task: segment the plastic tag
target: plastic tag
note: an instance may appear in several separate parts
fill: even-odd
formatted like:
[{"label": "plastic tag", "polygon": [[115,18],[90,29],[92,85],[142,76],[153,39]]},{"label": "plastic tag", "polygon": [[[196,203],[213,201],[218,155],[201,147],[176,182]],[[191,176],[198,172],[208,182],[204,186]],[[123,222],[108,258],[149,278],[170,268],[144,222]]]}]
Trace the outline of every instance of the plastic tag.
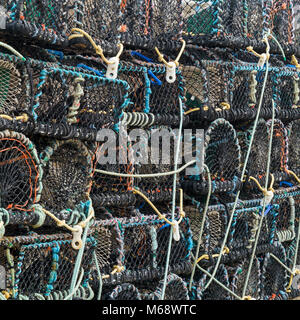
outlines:
[{"label": "plastic tag", "polygon": [[168,63],[172,66],[171,67],[167,66],[166,69],[166,79],[168,83],[174,83],[176,80],[176,66],[175,62],[172,61]]},{"label": "plastic tag", "polygon": [[177,221],[174,221],[173,224],[173,238],[175,241],[179,241],[180,240],[179,225]]},{"label": "plastic tag", "polygon": [[75,250],[79,250],[82,246],[82,242],[81,235],[82,237],[83,228],[81,226],[77,225],[72,228],[76,229],[77,230],[73,232],[72,246]]},{"label": "plastic tag", "polygon": [[119,57],[113,57],[107,60],[114,63],[110,64],[109,63],[107,67],[106,78],[111,79],[116,79],[118,74]]},{"label": "plastic tag", "polygon": [[272,200],[274,196],[274,193],[271,191],[267,191],[265,195],[265,205],[268,206]]}]

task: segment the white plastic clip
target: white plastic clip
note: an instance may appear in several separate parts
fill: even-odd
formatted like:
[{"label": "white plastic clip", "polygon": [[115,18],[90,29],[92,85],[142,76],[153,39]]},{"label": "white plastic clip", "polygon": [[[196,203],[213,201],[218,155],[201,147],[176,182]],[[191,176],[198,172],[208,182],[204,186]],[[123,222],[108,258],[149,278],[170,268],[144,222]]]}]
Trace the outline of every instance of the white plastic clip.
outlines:
[{"label": "white plastic clip", "polygon": [[270,190],[266,191],[265,191],[264,195],[265,201],[265,206],[268,206],[271,202],[274,196],[274,192]]},{"label": "white plastic clip", "polygon": [[172,226],[173,224],[173,238],[175,241],[179,241],[180,239],[179,226],[178,221],[174,220]]},{"label": "white plastic clip", "polygon": [[81,226],[77,225],[73,227],[73,229],[77,230],[72,232],[73,234],[72,245],[73,249],[78,250],[82,247],[82,242],[81,235],[82,237],[83,228]]},{"label": "white plastic clip", "polygon": [[268,55],[266,53],[262,53],[258,62],[257,66],[261,68],[264,66],[268,58]]},{"label": "white plastic clip", "polygon": [[116,79],[118,74],[119,58],[119,57],[115,56],[117,57],[112,57],[107,60],[113,63],[108,64],[106,74],[106,78],[112,79]]},{"label": "white plastic clip", "polygon": [[166,81],[169,83],[174,83],[176,80],[176,63],[173,61],[171,61],[171,63],[170,61],[166,67]]}]

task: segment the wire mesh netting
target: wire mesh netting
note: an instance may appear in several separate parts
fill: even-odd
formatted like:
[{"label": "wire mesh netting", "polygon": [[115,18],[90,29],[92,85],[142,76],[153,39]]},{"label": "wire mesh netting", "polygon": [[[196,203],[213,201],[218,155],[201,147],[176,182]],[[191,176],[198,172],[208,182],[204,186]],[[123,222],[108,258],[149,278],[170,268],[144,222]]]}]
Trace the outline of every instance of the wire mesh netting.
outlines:
[{"label": "wire mesh netting", "polygon": [[299,30],[299,0],[124,0],[114,1],[0,0],[0,273],[0,300],[264,300],[287,300],[300,296],[299,277],[300,254],[299,123],[299,75],[300,71]]}]

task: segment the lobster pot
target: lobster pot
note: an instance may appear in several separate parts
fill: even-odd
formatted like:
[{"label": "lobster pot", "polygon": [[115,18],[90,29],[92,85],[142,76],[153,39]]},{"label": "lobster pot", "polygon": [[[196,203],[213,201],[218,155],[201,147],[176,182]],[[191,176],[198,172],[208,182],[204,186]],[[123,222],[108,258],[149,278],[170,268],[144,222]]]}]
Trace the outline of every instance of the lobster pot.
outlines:
[{"label": "lobster pot", "polygon": [[[50,295],[58,299],[62,297],[64,291],[69,292],[73,272],[78,251],[73,249],[71,245],[72,240],[71,235],[62,233],[49,235],[40,235],[33,233],[30,235],[24,235],[12,237],[5,237],[1,239],[0,246],[0,257],[1,264],[4,269],[5,280],[1,285],[1,290],[9,293],[11,299],[21,299],[25,296],[31,300],[37,299],[36,294],[41,294],[46,300]],[[82,265],[85,272],[83,277],[82,286],[87,293],[90,269],[94,247],[94,240],[88,236],[83,254]]]},{"label": "lobster pot", "polygon": [[[210,120],[214,120],[220,117],[224,117],[228,120],[236,121],[254,119],[257,111],[264,73],[262,69],[258,68],[256,64],[252,63],[242,64],[239,62],[225,62],[202,60],[201,56],[199,56],[200,52],[194,52],[198,58],[191,56],[194,66],[188,65],[182,67],[182,71],[186,84],[186,104],[188,109],[200,108],[200,110],[193,112],[189,115],[192,120],[200,122],[204,118]],[[265,97],[261,115],[267,117],[271,115],[270,110],[272,95],[272,77],[269,77],[264,95]],[[272,69],[269,73],[272,75]]]},{"label": "lobster pot", "polygon": [[[288,168],[288,133],[283,123],[279,119],[275,119],[274,123],[271,155],[270,172],[279,175],[284,173]],[[267,123],[269,130],[269,135],[270,137],[272,123],[270,119]]]},{"label": "lobster pot", "polygon": [[122,110],[128,102],[126,99],[128,86],[126,82],[119,80],[112,80],[86,73],[86,74],[70,70],[57,68],[49,68],[41,71],[40,76],[40,80],[38,84],[34,101],[33,114],[36,123],[57,127],[63,123],[69,130],[79,128],[83,128],[92,133],[96,136],[98,130],[102,128],[112,127],[118,124]]},{"label": "lobster pot", "polygon": [[[170,235],[170,225],[163,220],[159,220],[156,216],[146,216],[142,215],[139,217],[122,220],[122,236],[124,240],[124,259],[123,264],[125,268],[125,274],[135,274],[137,278],[134,281],[159,278],[163,276],[163,272],[167,256],[168,248],[168,243]],[[180,240],[172,242],[170,260],[170,270],[177,274],[184,274],[190,272],[190,254],[192,247],[192,239],[188,219],[184,218],[179,225],[180,231]],[[166,218],[170,219],[169,214]],[[178,220],[178,215],[175,219]]]},{"label": "lobster pot", "polygon": [[210,187],[213,194],[214,193],[222,193],[237,190],[240,186],[240,176],[241,156],[241,152],[236,130],[234,128],[228,121],[222,118],[219,118],[211,123],[205,132],[204,141],[204,162],[207,166],[209,170],[211,178],[211,187],[209,185],[207,173],[199,173],[198,175],[196,170],[194,175],[185,176],[182,183],[182,187],[186,193],[194,197],[198,197],[207,193]]},{"label": "lobster pot", "polygon": [[[200,278],[199,279],[199,280],[196,284],[198,293],[199,292],[201,292],[202,298],[202,300],[229,300],[230,298],[230,294],[222,287],[217,283],[213,280],[207,289],[204,289],[210,278],[210,277],[201,271],[197,271],[195,275]],[[218,268],[216,273],[215,278],[216,279],[226,287],[229,288],[230,284],[229,279],[227,268],[222,264],[220,264]],[[214,266],[211,267],[206,270],[211,274],[212,274],[213,270],[214,270]]]},{"label": "lobster pot", "polygon": [[1,196],[0,207],[5,210],[11,210],[19,212],[19,215],[22,216],[22,212],[28,212],[32,211],[32,206],[39,201],[42,190],[42,185],[41,181],[42,177],[42,167],[34,144],[23,134],[8,130],[0,131],[0,177],[1,185],[0,192]]},{"label": "lobster pot", "polygon": [[27,121],[28,115],[30,112],[29,108],[31,96],[30,95],[30,90],[29,77],[28,70],[24,61],[17,57],[16,56],[2,53],[0,53],[0,114],[13,118],[18,117],[23,118],[22,121]]},{"label": "lobster pot", "polygon": [[292,122],[288,125],[289,131],[289,168],[294,172],[299,174],[300,172],[300,149],[299,145],[300,131],[300,120],[296,120]]},{"label": "lobster pot", "polygon": [[266,18],[265,16],[266,23],[266,27],[270,29],[270,30],[275,36],[280,43],[294,44],[295,37],[294,33],[293,12],[293,0],[266,0]]},{"label": "lobster pot", "polygon": [[296,214],[295,205],[296,205],[294,197],[290,195],[283,198],[278,198],[274,201],[278,206],[278,214],[276,226],[276,239],[281,242],[292,241],[296,236],[295,230],[296,226]]},{"label": "lobster pot", "polygon": [[[235,266],[227,268],[229,274],[230,284],[230,288],[237,296],[242,297],[243,295],[243,291],[245,284],[247,274],[249,271],[250,264],[248,259],[240,262]],[[260,299],[261,283],[261,276],[260,265],[259,260],[255,257],[252,265],[245,293],[245,296],[250,296],[258,301]]]},{"label": "lobster pot", "polygon": [[[137,151],[134,156],[136,156],[135,161],[135,165],[136,173],[141,175],[148,174],[153,174],[154,176],[150,178],[146,177],[137,177],[134,182],[134,185],[148,197],[150,201],[159,202],[164,202],[171,201],[172,197],[173,183],[174,175],[167,175],[161,176],[160,173],[166,173],[174,170],[177,144],[177,133],[168,127],[158,127],[145,131],[140,131],[141,134],[139,143],[144,150],[139,153]],[[138,195],[137,201],[142,200]],[[181,159],[178,159],[177,163],[180,163]],[[178,185],[178,178],[177,180],[177,187]]]},{"label": "lobster pot", "polygon": [[[261,298],[264,300],[274,299],[277,295],[285,293],[285,290],[288,284],[289,276],[286,269],[280,264],[268,253],[267,252],[262,263],[262,269],[261,292]],[[281,243],[277,243],[276,247],[273,253],[283,264],[286,264],[286,252]]]},{"label": "lobster pot", "polygon": [[292,120],[299,113],[298,108],[300,104],[299,99],[299,76],[297,71],[293,68],[280,68],[280,70],[277,74],[277,78],[274,81],[276,82],[275,91],[276,97],[275,102],[277,110],[279,111],[280,117],[282,119]]},{"label": "lobster pot", "polygon": [[[201,240],[200,251],[199,257],[201,253],[206,254],[212,254],[218,252],[222,244],[226,229],[227,225],[227,216],[225,210],[221,207],[218,208],[211,205],[208,209],[206,219],[204,223],[204,228]],[[198,208],[194,205],[190,205],[184,207],[185,212],[188,219],[189,219],[191,231],[192,233],[194,246],[193,247],[195,251],[199,240],[199,234],[201,226],[203,219],[203,209]]]},{"label": "lobster pot", "polygon": [[[186,282],[180,277],[176,274],[170,273],[167,277],[167,284],[166,286],[164,300],[190,300],[189,298],[189,294]],[[164,281],[165,280],[161,280],[158,285],[155,291],[154,292],[154,299],[152,300],[160,300],[161,296],[162,296],[162,292]]]},{"label": "lobster pot", "polygon": [[[95,212],[97,212],[103,207],[109,208],[109,209],[114,216],[118,216],[123,208],[133,206],[136,200],[135,196],[132,192],[132,187],[134,184],[135,178],[129,176],[127,177],[115,176],[94,171],[92,185],[91,196]],[[135,173],[135,169],[132,156],[132,146],[129,137],[116,134],[111,141],[114,144],[106,143],[97,143],[96,156],[93,164],[95,169],[104,171],[130,175]]]},{"label": "lobster pot", "polygon": [[[237,209],[234,213],[232,223],[229,230],[228,245],[229,249],[241,250],[245,248],[251,251],[253,250],[253,246],[256,239],[260,221],[262,212],[262,206],[253,207],[249,206],[248,208]],[[277,206],[268,206],[265,211],[261,229],[259,234],[258,243],[259,245],[266,244],[270,244],[274,241],[275,235],[277,218],[277,214],[276,210]]]},{"label": "lobster pot", "polygon": [[92,155],[90,150],[80,140],[48,140],[39,142],[40,158],[43,165],[43,181],[42,179],[43,189],[39,204],[46,209],[50,211],[54,214],[58,214],[62,211],[75,209],[82,202],[86,202],[89,198],[89,194],[91,186],[92,166]]}]

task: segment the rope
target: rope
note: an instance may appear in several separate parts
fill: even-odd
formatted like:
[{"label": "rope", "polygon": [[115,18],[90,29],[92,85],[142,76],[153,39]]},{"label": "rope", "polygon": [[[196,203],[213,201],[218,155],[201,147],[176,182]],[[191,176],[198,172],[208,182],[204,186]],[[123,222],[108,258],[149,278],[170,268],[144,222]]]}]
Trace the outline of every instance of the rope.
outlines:
[{"label": "rope", "polygon": [[[180,51],[178,55],[174,61],[173,61],[177,67],[179,66],[179,62],[180,58],[182,55],[184,51],[186,44],[185,40],[181,39],[179,40],[182,42],[182,46]],[[173,66],[165,60],[163,56],[157,47],[155,47],[155,50],[158,55],[158,60],[163,63],[164,63],[166,67],[172,68]]]},{"label": "rope", "polygon": [[[274,101],[272,98],[272,119],[270,137],[268,152],[267,164],[266,171],[266,178],[265,183],[264,194],[261,217],[259,223],[259,225],[256,236],[252,253],[250,260],[248,271],[246,277],[242,295],[244,296],[245,295],[249,280],[255,255],[259,237],[263,222],[265,209],[268,201],[270,202],[268,198],[268,192],[266,192],[270,172],[271,156],[272,147],[273,139],[273,133],[275,117],[275,110]],[[273,190],[274,177],[272,177],[271,187]],[[273,195],[273,191],[271,191],[272,193]]]},{"label": "rope", "polygon": [[[98,47],[90,35],[83,30],[78,28],[72,28],[71,32],[78,32],[81,34],[73,34],[69,36],[69,40],[79,37],[83,37],[83,36],[87,38],[95,50],[96,51],[96,55],[97,53],[107,65],[113,64],[116,62],[110,61],[105,57],[102,49],[98,44]],[[120,42],[117,46],[120,48],[119,51],[115,57],[118,58],[119,58],[123,51],[123,46]]]},{"label": "rope", "polygon": [[0,46],[1,46],[9,50],[21,59],[21,60],[26,61],[26,58],[22,56],[19,52],[9,45],[5,43],[1,42],[0,41]]},{"label": "rope", "polygon": [[159,219],[164,220],[164,221],[172,226],[175,226],[176,224],[180,224],[182,220],[185,216],[185,212],[183,210],[183,191],[184,190],[180,189],[180,219],[175,223],[170,221],[163,215],[161,213],[153,203],[141,192],[137,189],[135,188],[131,191],[135,194],[137,194],[141,196],[153,209],[157,214],[159,218]]},{"label": "rope", "polygon": [[204,170],[206,170],[208,175],[208,193],[204,210],[201,224],[198,236],[198,241],[196,251],[195,261],[193,267],[192,273],[190,278],[189,289],[191,292],[193,281],[193,280],[196,268],[199,252],[200,250],[201,240],[204,228],[206,217],[208,209],[212,191],[211,176],[210,171],[207,165],[204,164]]},{"label": "rope", "polygon": [[[82,245],[79,250],[77,255],[75,264],[72,276],[71,284],[70,288],[70,292],[74,292],[75,284],[77,280],[80,266],[82,261],[83,253],[85,248],[87,235],[90,224],[88,222],[83,234],[82,241]],[[81,281],[78,281],[79,285]],[[70,297],[71,299],[71,296]]]},{"label": "rope", "polygon": [[98,169],[94,169],[95,172],[108,175],[120,177],[124,177],[141,178],[148,178],[165,176],[177,174],[181,172],[188,167],[193,164],[197,162],[197,160],[192,160],[178,169],[172,171],[159,173],[151,174],[125,174],[108,171]]},{"label": "rope", "polygon": [[[167,285],[167,281],[169,266],[171,249],[173,237],[173,226],[171,226],[170,231],[169,241],[167,253],[167,257],[166,262],[165,271],[161,295],[160,300],[164,300],[166,287]],[[179,97],[180,115],[180,123],[179,128],[177,145],[175,158],[174,165],[174,170],[176,173],[178,163],[180,148],[180,138],[182,133],[183,119],[183,107],[181,99]],[[176,187],[177,183],[176,182],[177,174],[175,173],[173,177],[173,184],[172,205],[172,221],[174,221],[175,210],[176,192]]]},{"label": "rope", "polygon": [[[263,84],[261,93],[258,107],[256,116],[250,141],[243,167],[241,176],[244,177],[250,154],[259,118],[261,110],[263,98],[266,86],[267,79],[269,70],[269,52],[270,48],[268,42],[267,37],[264,37],[263,41],[266,42],[267,46],[266,53],[264,57],[266,58],[266,71]],[[232,211],[228,222],[228,226],[226,230],[225,236],[221,247],[220,253],[222,253],[226,244],[230,229],[233,220],[234,214],[239,198],[241,190],[238,190],[235,199]],[[208,282],[204,289],[205,290],[208,288],[212,281],[215,276],[221,261],[222,254],[220,254],[216,263],[212,276]],[[257,55],[255,52],[254,54],[260,58],[261,58],[261,55]]]}]

